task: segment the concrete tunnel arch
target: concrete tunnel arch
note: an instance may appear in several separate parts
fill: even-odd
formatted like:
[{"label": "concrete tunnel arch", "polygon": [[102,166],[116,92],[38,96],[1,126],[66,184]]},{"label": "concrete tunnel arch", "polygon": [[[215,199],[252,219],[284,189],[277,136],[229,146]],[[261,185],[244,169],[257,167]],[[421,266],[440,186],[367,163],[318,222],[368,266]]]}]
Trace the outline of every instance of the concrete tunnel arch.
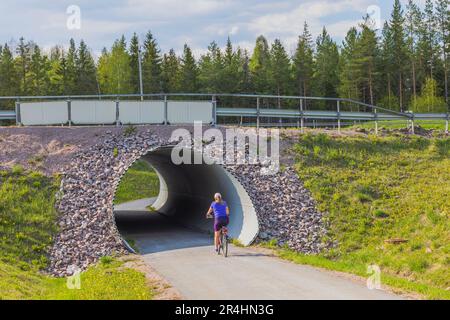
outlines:
[{"label": "concrete tunnel arch", "polygon": [[[158,213],[186,227],[203,232],[212,232],[212,221],[205,219],[205,214],[211,202],[215,192],[220,192],[230,208],[231,216],[229,227],[229,233],[231,237],[237,239],[244,245],[250,245],[258,235],[259,229],[258,217],[252,200],[242,184],[223,166],[218,164],[183,164],[177,165],[172,162],[171,155],[174,146],[157,147],[138,158],[147,162],[155,169],[160,181],[160,189],[158,197],[152,206]],[[190,149],[186,149],[182,152],[197,152]]]}]

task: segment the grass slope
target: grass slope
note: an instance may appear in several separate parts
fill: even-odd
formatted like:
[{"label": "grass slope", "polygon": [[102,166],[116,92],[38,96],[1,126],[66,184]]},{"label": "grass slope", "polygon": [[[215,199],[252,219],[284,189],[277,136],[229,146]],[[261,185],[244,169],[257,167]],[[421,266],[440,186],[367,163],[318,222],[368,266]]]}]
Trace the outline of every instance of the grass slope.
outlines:
[{"label": "grass slope", "polygon": [[159,179],[156,173],[148,163],[139,159],[126,172],[119,185],[115,195],[115,204],[119,204],[131,201],[147,198],[156,197],[159,192]]},{"label": "grass slope", "polygon": [[21,167],[16,167],[10,172],[0,170],[0,299],[150,299],[152,294],[146,283],[145,276],[141,273],[122,266],[123,263],[110,258],[105,258],[96,266],[89,269],[81,275],[81,290],[69,290],[66,285],[66,279],[57,279],[46,276],[38,272],[47,266],[46,249],[51,245],[53,236],[57,231],[56,222],[58,214],[54,208],[55,195],[59,187],[59,179],[53,179],[34,172],[24,172]]},{"label": "grass slope", "polygon": [[[338,247],[319,257],[307,257],[283,249],[280,254],[286,258],[301,263],[308,263],[326,268],[350,272],[361,275],[366,275],[367,265],[376,264],[381,267],[383,282],[397,287],[419,292],[430,298],[450,298],[450,202],[450,139],[427,139],[416,137],[352,137],[332,138],[323,134],[302,136],[293,149],[297,156],[296,170],[317,201],[320,210],[327,212],[330,225],[330,239],[337,241]],[[384,240],[401,238],[408,242],[400,244],[389,244]]]}]

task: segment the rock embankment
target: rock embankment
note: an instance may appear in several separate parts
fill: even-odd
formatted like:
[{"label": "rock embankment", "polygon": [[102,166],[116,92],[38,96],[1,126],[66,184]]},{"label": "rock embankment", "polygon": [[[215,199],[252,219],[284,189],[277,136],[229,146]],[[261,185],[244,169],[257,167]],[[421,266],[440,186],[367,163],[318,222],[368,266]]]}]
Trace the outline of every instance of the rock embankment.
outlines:
[{"label": "rock embankment", "polygon": [[258,217],[260,228],[258,239],[264,241],[276,239],[279,245],[286,245],[290,248],[303,253],[310,254],[318,253],[325,248],[325,244],[321,242],[326,233],[326,229],[323,220],[323,215],[316,208],[316,204],[308,190],[306,190],[295,172],[292,168],[287,168],[275,175],[261,175],[261,171],[253,166],[238,166],[233,168],[226,167],[238,180],[243,185],[250,197],[255,207]]},{"label": "rock embankment", "polygon": [[57,203],[57,208],[60,212],[59,225],[59,232],[50,251],[50,273],[57,276],[66,276],[75,267],[82,269],[97,261],[100,257],[117,253],[125,253],[125,249],[114,222],[113,211],[113,199],[116,188],[123,174],[134,161],[147,151],[162,144],[156,136],[151,134],[149,130],[128,138],[122,134],[113,134],[109,131],[102,142],[77,153],[69,164],[63,169],[61,187]]}]

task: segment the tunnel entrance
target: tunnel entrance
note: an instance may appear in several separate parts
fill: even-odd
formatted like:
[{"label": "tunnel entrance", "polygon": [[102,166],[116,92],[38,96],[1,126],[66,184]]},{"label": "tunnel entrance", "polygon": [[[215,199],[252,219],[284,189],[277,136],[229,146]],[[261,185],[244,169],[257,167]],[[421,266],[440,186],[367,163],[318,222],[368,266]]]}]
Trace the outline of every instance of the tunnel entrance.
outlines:
[{"label": "tunnel entrance", "polygon": [[[120,233],[126,233],[132,230],[139,233],[141,240],[144,235],[150,238],[154,235],[155,240],[165,241],[161,236],[163,232],[166,237],[173,237],[168,230],[173,228],[173,233],[179,234],[183,229],[203,234],[212,233],[212,220],[205,219],[205,214],[211,204],[214,192],[220,192],[227,202],[231,212],[229,230],[230,235],[244,245],[250,245],[258,235],[259,227],[256,212],[252,202],[247,192],[241,183],[221,165],[193,164],[186,164],[176,165],[171,161],[172,146],[158,148],[147,153],[139,159],[149,164],[155,171],[159,180],[159,195],[152,200],[151,211],[127,210],[115,210],[115,220]],[[192,242],[193,237],[186,237],[178,240]],[[205,244],[204,236],[197,244],[201,245]],[[187,148],[184,152],[194,152]],[[184,247],[181,243],[176,247]],[[121,235],[126,238],[126,234]]]}]

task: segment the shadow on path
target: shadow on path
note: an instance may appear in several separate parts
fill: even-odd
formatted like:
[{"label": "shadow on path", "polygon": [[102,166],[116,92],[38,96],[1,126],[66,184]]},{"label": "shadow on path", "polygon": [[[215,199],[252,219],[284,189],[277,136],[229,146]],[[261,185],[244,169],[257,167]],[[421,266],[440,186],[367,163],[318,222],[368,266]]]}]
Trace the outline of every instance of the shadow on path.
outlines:
[{"label": "shadow on path", "polygon": [[191,230],[176,223],[164,216],[154,212],[122,211],[115,211],[116,224],[122,236],[127,239],[131,239],[135,240],[139,250],[139,253],[144,254],[196,247],[209,246],[212,244],[212,236],[196,231]]}]

